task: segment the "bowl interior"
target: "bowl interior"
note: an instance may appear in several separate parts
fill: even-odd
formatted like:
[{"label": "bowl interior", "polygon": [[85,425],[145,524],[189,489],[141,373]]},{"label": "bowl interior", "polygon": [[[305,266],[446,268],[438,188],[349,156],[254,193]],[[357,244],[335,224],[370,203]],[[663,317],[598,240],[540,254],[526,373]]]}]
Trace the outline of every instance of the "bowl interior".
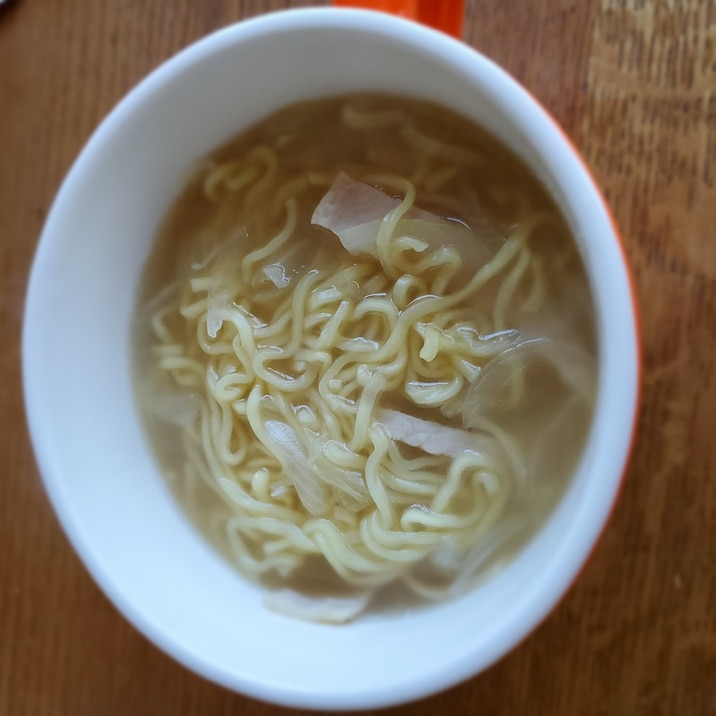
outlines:
[{"label": "bowl interior", "polygon": [[[590,179],[555,125],[523,90],[487,60],[449,38],[407,22],[359,11],[312,10],[274,14],[229,28],[193,46],[151,75],[114,110],[87,145],[60,191],[42,237],[29,287],[24,338],[25,391],[31,432],[45,484],[64,527],[90,571],[119,609],[159,646],[204,676],[253,696],[285,704],[322,708],[371,707],[416,698],[468,677],[500,657],[544,617],[573,580],[603,526],[615,496],[629,446],[636,398],[636,350],[628,282],[613,226]],[[271,111],[295,101],[359,90],[391,92],[432,99],[471,117],[512,146],[542,178],[564,210],[584,254],[597,304],[600,345],[600,388],[594,428],[580,468],[551,520],[510,567],[491,581],[460,600],[400,614],[369,617],[339,628],[303,623],[264,610],[260,591],[237,575],[187,522],[163,483],[138,422],[132,391],[130,327],[137,282],[160,220],[181,187],[186,168],[199,157]]]}]

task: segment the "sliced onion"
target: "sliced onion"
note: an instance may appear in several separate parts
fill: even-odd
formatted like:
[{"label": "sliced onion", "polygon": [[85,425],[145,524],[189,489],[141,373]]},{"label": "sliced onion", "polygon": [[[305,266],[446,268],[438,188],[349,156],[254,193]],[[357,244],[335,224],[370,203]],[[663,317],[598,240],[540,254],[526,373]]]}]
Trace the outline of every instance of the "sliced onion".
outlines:
[{"label": "sliced onion", "polygon": [[346,445],[329,439],[325,435],[312,441],[310,445],[308,463],[312,470],[321,477],[322,481],[330,487],[341,504],[358,505],[363,506],[369,495],[364,478],[360,470],[347,468],[336,464],[329,456],[329,449],[351,453]]},{"label": "sliced onion", "polygon": [[577,346],[548,339],[534,339],[504,351],[485,365],[467,391],[463,408],[463,425],[468,428],[498,431],[509,438],[508,452],[512,461],[523,465],[522,489],[530,494],[554,481],[550,476],[563,475],[566,479],[576,463],[591,420],[596,391],[596,360],[585,350]]},{"label": "sliced onion", "polygon": [[377,255],[375,243],[380,222],[394,208],[399,205],[400,201],[365,183],[356,181],[341,172],[336,177],[328,191],[317,206],[312,216],[311,223],[323,227],[337,235],[346,249],[353,254],[367,253]]},{"label": "sliced onion", "polygon": [[366,609],[374,593],[367,591],[359,592],[343,595],[336,595],[314,596],[300,593],[290,589],[282,589],[267,593],[264,598],[265,606],[275,612],[288,616],[308,621],[331,624],[341,624],[353,620]]},{"label": "sliced onion", "polygon": [[267,279],[269,279],[274,286],[279,289],[284,288],[290,283],[291,279],[286,273],[285,268],[279,264],[271,264],[263,268],[263,272]]},{"label": "sliced onion", "polygon": [[459,429],[443,426],[437,423],[414,417],[393,409],[379,409],[376,414],[377,421],[383,425],[392,439],[420,449],[434,455],[456,456],[466,451],[483,452],[487,447],[484,436]]},{"label": "sliced onion", "polygon": [[319,515],[324,513],[328,506],[328,490],[326,486],[310,467],[307,455],[298,436],[291,426],[284,422],[276,420],[267,420],[264,426],[271,448],[294,486],[303,505],[312,515]]},{"label": "sliced onion", "polygon": [[223,290],[212,290],[210,293],[207,314],[207,333],[210,338],[216,338],[220,329],[223,325],[223,316],[229,302],[229,297]]},{"label": "sliced onion", "polygon": [[163,391],[157,388],[148,395],[146,401],[149,408],[155,416],[164,422],[181,427],[189,426],[196,418],[199,412],[200,406],[199,398],[194,394],[183,392],[175,392]]},{"label": "sliced onion", "polygon": [[512,557],[515,551],[534,527],[533,522],[527,514],[517,514],[498,523],[470,550],[463,552],[458,576],[450,587],[450,593],[454,596],[459,596],[474,588],[477,582],[485,579],[502,564]]},{"label": "sliced onion", "polygon": [[208,294],[207,317],[207,334],[212,338],[216,338],[223,324],[225,311],[232,299],[231,287],[234,282],[234,275],[238,270],[243,243],[247,236],[246,229],[241,226],[232,231],[219,249],[213,262],[212,278],[214,279],[213,285]]},{"label": "sliced onion", "polygon": [[411,212],[407,212],[405,217],[399,222],[396,228],[396,235],[407,236],[426,244],[430,252],[445,247],[452,247],[459,253],[462,263],[459,274],[463,279],[467,279],[490,260],[494,252],[485,241],[481,240],[468,226],[457,220],[445,219],[429,214],[418,219],[412,216]]},{"label": "sliced onion", "polygon": [[[402,199],[390,196],[382,191],[365,183],[350,178],[342,171],[336,177],[328,191],[318,204],[312,216],[311,223],[322,227],[337,235],[346,250],[353,254],[367,254],[377,256],[377,237],[380,225],[386,215],[400,204]],[[432,221],[439,222],[445,221],[432,214],[414,207],[406,213],[404,220]]]},{"label": "sliced onion", "polygon": [[[346,250],[353,254],[367,254],[377,257],[377,237],[382,222],[386,215],[401,203],[401,199],[393,197],[363,182],[353,180],[344,173],[339,173],[327,193],[317,206],[312,217],[312,224],[320,226],[336,234]],[[463,263],[460,274],[465,278],[486,263],[494,253],[495,237],[500,238],[496,230],[487,233],[483,225],[479,236],[461,221],[443,218],[417,207],[411,207],[396,225],[395,236],[411,238],[411,247],[418,252],[453,247],[459,254]]]},{"label": "sliced onion", "polygon": [[[569,344],[548,339],[534,339],[505,350],[491,360],[484,366],[467,392],[463,409],[463,423],[466,428],[477,428],[482,416],[501,424],[500,414],[515,410],[521,417],[520,422],[527,419],[537,433],[544,425],[544,411],[553,405],[558,405],[574,394],[591,405],[596,387],[596,365],[593,357],[582,348]],[[525,385],[525,393],[520,405],[512,406],[509,392],[518,382],[529,378],[528,372],[537,368],[548,369],[554,379],[549,384],[544,380]],[[554,394],[561,387],[560,394]]]},{"label": "sliced onion", "polygon": [[299,232],[292,237],[291,241],[287,242],[271,255],[271,263],[262,268],[263,275],[271,281],[276,288],[282,288],[297,280],[305,274],[311,259],[315,257],[321,246],[321,242],[316,242],[315,237],[311,235],[310,240]]}]

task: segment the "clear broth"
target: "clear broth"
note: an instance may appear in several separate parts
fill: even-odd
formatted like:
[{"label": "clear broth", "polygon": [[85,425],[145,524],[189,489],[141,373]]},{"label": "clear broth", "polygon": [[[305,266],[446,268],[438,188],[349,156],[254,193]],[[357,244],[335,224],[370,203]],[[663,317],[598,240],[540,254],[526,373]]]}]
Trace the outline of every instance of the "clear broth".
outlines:
[{"label": "clear broth", "polygon": [[[208,168],[245,156],[254,146],[270,146],[278,158],[277,179],[284,184],[307,171],[356,174],[391,172],[408,178],[425,172],[436,180],[437,189],[419,188],[415,205],[475,229],[487,218],[500,235],[506,235],[528,215],[547,213],[549,230],[538,230],[530,236],[529,246],[544,273],[547,294],[542,309],[534,314],[516,307],[504,317],[508,326],[527,337],[543,336],[566,341],[595,357],[597,348],[594,314],[588,280],[576,244],[557,206],[533,173],[507,147],[466,119],[442,107],[422,101],[376,95],[358,95],[307,102],[285,108],[243,132],[196,165],[187,184],[165,218],[143,273],[137,301],[134,343],[137,398],[144,427],[165,479],[193,524],[230,562],[237,563],[222,526],[232,515],[232,509],[205,483],[189,485],[181,478],[185,456],[178,428],[157,417],[147,403],[148,385],[161,384],[152,355],[151,306],[157,295],[185,271],[197,235],[214,219],[217,206],[206,199],[203,182]],[[559,441],[560,449],[544,459],[542,474],[530,476],[534,489],[526,514],[529,525],[483,566],[481,580],[505,563],[540,528],[558,502],[578,462],[589,428],[588,418],[569,426]],[[340,248],[335,237],[310,224],[310,217],[327,188],[315,185],[302,193],[297,218],[302,239],[316,246],[314,255],[329,256]],[[305,568],[286,580],[271,572],[260,580],[269,587],[287,583],[309,592],[326,583],[336,586],[323,558],[308,557]],[[400,112],[406,120],[389,126],[357,130],[344,125],[341,114],[347,101],[360,112]],[[374,611],[421,601],[395,585],[384,590],[384,598],[373,602]],[[402,396],[386,396],[385,404],[424,418],[450,424],[433,409],[415,407]],[[493,286],[468,299],[466,309],[488,315],[500,286]],[[266,237],[254,235],[250,216],[240,218],[248,226],[247,251],[253,240],[263,243]],[[404,139],[406,122],[418,131],[408,145]],[[180,335],[185,329],[175,315],[168,327]],[[458,166],[455,176],[440,183],[440,177],[449,175],[451,166]],[[274,212],[269,196],[260,210]],[[269,219],[267,224],[279,228],[280,218]],[[305,266],[310,268],[313,256],[306,255]],[[417,449],[405,448],[406,454],[420,454]]]}]

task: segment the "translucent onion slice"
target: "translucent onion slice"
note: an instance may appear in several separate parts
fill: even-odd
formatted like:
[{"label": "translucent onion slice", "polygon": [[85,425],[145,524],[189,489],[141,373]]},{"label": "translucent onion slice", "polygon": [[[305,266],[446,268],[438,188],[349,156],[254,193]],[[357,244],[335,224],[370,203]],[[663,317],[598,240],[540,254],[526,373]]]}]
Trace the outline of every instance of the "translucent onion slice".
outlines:
[{"label": "translucent onion slice", "polygon": [[514,412],[518,423],[529,422],[532,429],[537,432],[544,429],[545,412],[553,409],[572,395],[578,396],[591,407],[596,389],[596,365],[593,357],[583,349],[577,346],[549,339],[535,339],[526,341],[505,350],[488,362],[479,373],[467,392],[463,409],[463,422],[466,429],[479,427],[482,416],[501,424],[501,414]]},{"label": "translucent onion slice", "polygon": [[[350,456],[354,455],[345,445],[329,439],[324,435],[311,441],[309,449],[308,463],[311,468],[332,491],[338,501],[342,506],[350,511],[356,511],[364,507],[369,499],[369,494],[362,474],[360,470],[349,468],[336,464],[329,455],[342,452]],[[360,459],[356,454],[355,459]]]},{"label": "translucent onion slice", "polygon": [[466,451],[482,452],[488,449],[487,438],[479,434],[445,426],[429,421],[414,417],[393,409],[379,409],[376,414],[376,418],[385,428],[392,439],[420,449],[434,455],[456,456]]},{"label": "translucent onion slice", "polygon": [[199,398],[194,394],[183,392],[173,392],[154,387],[145,397],[146,406],[157,418],[166,423],[181,427],[187,426],[193,423],[199,413],[200,407]]},{"label": "translucent onion slice", "polygon": [[341,595],[328,595],[314,596],[305,594],[289,589],[281,589],[265,594],[264,603],[266,607],[275,612],[288,616],[308,621],[331,624],[342,624],[354,619],[366,609],[374,593],[367,591]]},{"label": "translucent onion slice", "polygon": [[[344,173],[339,173],[326,194],[316,207],[311,222],[332,232],[337,236],[346,250],[353,254],[367,254],[377,257],[377,237],[381,223],[387,214],[401,203],[401,199],[392,197],[370,185],[350,178]],[[459,251],[465,270],[474,270],[485,264],[492,255],[485,242],[481,240],[464,224],[458,221],[445,219],[416,207],[411,207],[396,226],[395,235],[413,238],[416,247],[431,251],[450,246]]]},{"label": "translucent onion slice", "polygon": [[208,295],[207,316],[207,332],[210,338],[216,338],[223,325],[224,315],[227,308],[233,297],[232,290],[235,283],[234,278],[239,269],[242,248],[247,236],[246,229],[242,226],[233,230],[218,250],[212,264],[212,273],[213,283]]},{"label": "translucent onion slice", "polygon": [[311,223],[322,227],[336,234],[345,248],[352,254],[369,254],[377,257],[376,239],[380,223],[389,212],[401,203],[399,199],[390,196],[366,183],[355,181],[342,172],[337,175],[328,191],[318,204],[311,218]]},{"label": "translucent onion slice", "polygon": [[319,515],[324,513],[328,506],[329,491],[327,487],[310,467],[307,454],[298,436],[291,426],[284,422],[276,420],[267,420],[264,426],[270,447],[294,486],[303,505],[312,515]]},{"label": "translucent onion slice", "polygon": [[[520,514],[502,521],[495,526],[471,549],[452,555],[456,560],[462,557],[462,561],[454,571],[458,575],[448,591],[454,596],[459,596],[467,592],[475,586],[477,582],[485,579],[502,564],[506,563],[514,554],[534,526],[529,515]],[[442,565],[448,564],[443,557]]]},{"label": "translucent onion slice", "polygon": [[262,269],[264,274],[271,282],[277,288],[281,289],[286,287],[290,283],[291,279],[287,276],[285,268],[279,264],[273,264],[266,266]]},{"label": "translucent onion slice", "polygon": [[540,483],[549,478],[547,471],[568,474],[576,463],[591,420],[596,391],[597,370],[594,357],[581,347],[549,339],[534,339],[505,350],[486,364],[466,392],[463,408],[463,424],[465,428],[491,430],[490,425],[510,436],[512,443],[519,452],[516,456],[525,467],[527,480],[523,485],[529,490],[538,489]]}]

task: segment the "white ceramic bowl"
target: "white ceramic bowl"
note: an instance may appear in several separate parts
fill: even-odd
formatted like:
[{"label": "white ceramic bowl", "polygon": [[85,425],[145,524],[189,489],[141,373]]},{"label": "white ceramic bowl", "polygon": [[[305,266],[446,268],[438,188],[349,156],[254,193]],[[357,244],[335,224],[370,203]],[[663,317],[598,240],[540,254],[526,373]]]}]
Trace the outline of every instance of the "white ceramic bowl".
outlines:
[{"label": "white ceramic bowl", "polygon": [[[103,122],[74,164],[55,201],[37,251],[27,298],[23,352],[26,404],[32,438],[45,485],[67,535],[96,581],[127,619],[168,654],[206,678],[255,697],[286,705],[331,709],[375,707],[415,699],[469,678],[497,660],[529,633],[559,601],[586,560],[608,518],[628,456],[638,397],[638,356],[634,306],[620,241],[597,189],[570,143],[530,95],[493,63],[457,41],[408,21],[363,11],[316,9],[276,13],[241,23],[203,39],[163,65],[131,92]],[[304,623],[266,611],[259,590],[238,576],[187,522],[162,481],[138,421],[132,393],[130,323],[139,276],[161,218],[180,189],[184,171],[194,160],[275,109],[298,100],[355,91],[383,91],[429,98],[473,118],[516,150],[543,180],[561,206],[579,243],[595,295],[600,348],[600,381],[594,426],[584,456],[567,492],[548,524],[502,574],[459,600],[398,615],[368,617],[341,628]]]}]

